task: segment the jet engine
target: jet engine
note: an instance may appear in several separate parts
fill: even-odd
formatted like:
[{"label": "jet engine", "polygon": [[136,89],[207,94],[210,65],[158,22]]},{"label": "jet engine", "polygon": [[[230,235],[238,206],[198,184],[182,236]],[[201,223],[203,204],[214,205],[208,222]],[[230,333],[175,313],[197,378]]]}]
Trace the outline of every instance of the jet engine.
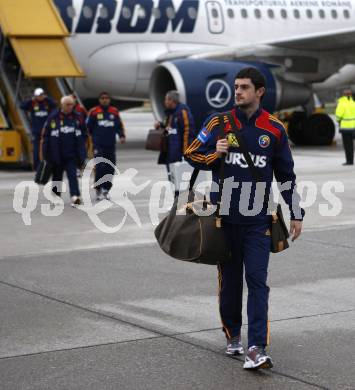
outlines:
[{"label": "jet engine", "polygon": [[[255,66],[264,76],[267,83],[267,92],[263,99],[262,104],[265,109],[271,112],[286,108],[305,105],[312,97],[312,91],[310,87],[304,84],[285,80],[273,74],[272,67],[262,63],[252,62],[240,62],[184,59],[162,62],[153,72],[150,82],[150,98],[154,114],[158,120],[162,120],[164,116],[164,99],[166,92],[173,89],[179,92],[181,100],[189,106],[194,116],[198,129],[206,117],[213,112],[222,112],[231,109],[234,104],[234,77],[243,68],[247,66]],[[307,132],[312,132],[311,128],[307,125]]]}]

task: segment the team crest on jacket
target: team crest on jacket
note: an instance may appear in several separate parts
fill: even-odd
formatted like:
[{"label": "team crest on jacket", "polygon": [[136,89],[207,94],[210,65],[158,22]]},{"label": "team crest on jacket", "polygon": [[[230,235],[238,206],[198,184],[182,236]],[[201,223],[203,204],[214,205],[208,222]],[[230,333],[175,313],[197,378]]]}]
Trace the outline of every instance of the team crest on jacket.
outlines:
[{"label": "team crest on jacket", "polygon": [[50,124],[52,129],[55,129],[56,127],[56,123],[53,119]]},{"label": "team crest on jacket", "polygon": [[235,134],[233,133],[228,133],[227,136],[228,145],[232,147],[239,147],[239,143],[238,142]]},{"label": "team crest on jacket", "polygon": [[102,118],[103,120],[103,114],[98,114],[97,117],[97,119],[101,120]]},{"label": "team crest on jacket", "polygon": [[266,135],[261,135],[259,138],[259,143],[260,147],[265,148],[267,148],[270,144],[270,137]]}]

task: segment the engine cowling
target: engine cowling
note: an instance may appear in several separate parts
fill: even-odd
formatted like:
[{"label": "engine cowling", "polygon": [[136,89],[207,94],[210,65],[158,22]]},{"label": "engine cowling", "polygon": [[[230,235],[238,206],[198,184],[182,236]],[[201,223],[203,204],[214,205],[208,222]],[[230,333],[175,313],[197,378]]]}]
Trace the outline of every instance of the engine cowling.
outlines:
[{"label": "engine cowling", "polygon": [[203,120],[210,114],[217,111],[221,112],[232,108],[234,104],[234,77],[243,68],[250,66],[256,67],[264,76],[267,82],[267,92],[262,103],[264,108],[270,112],[292,106],[306,104],[312,94],[309,87],[299,83],[287,81],[273,75],[270,67],[261,63],[201,60],[183,59],[161,63],[153,72],[150,83],[150,98],[155,116],[160,120],[164,117],[164,99],[166,92],[173,89],[178,90],[182,101],[190,107],[198,127],[202,124]]}]

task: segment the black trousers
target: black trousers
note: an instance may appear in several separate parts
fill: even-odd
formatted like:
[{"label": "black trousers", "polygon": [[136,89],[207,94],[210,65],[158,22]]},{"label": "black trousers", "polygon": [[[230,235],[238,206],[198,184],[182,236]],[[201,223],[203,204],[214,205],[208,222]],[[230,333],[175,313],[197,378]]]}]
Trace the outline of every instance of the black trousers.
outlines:
[{"label": "black trousers", "polygon": [[[96,165],[95,176],[95,182],[97,182],[101,179],[106,175],[107,180],[101,184],[100,184],[95,187],[97,191],[101,189],[108,191],[111,189],[112,185],[113,176],[115,172],[115,168],[108,163],[102,162]],[[115,166],[116,164],[116,160],[115,147],[106,149],[100,148],[95,148],[94,157],[101,157],[106,159],[111,162]]]},{"label": "black trousers", "polygon": [[351,164],[355,163],[354,162],[354,155],[353,136],[353,131],[349,130],[345,130],[347,131],[341,131],[343,143],[344,151],[345,151],[346,163]]},{"label": "black trousers", "polygon": [[[63,174],[65,170],[68,178],[70,194],[72,196],[80,196],[79,185],[77,175],[77,162],[74,159],[63,161],[61,165],[53,165],[53,174],[52,181],[63,182]],[[56,195],[60,196],[61,189],[54,185],[52,190]]]}]

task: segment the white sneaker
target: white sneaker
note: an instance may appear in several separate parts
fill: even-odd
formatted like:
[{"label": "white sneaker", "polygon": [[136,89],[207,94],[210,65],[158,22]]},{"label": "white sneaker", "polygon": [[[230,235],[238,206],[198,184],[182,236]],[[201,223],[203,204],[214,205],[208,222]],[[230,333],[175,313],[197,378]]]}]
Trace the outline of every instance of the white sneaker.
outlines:
[{"label": "white sneaker", "polygon": [[240,355],[244,354],[244,349],[242,344],[240,335],[227,340],[227,345],[226,354],[229,355]]},{"label": "white sneaker", "polygon": [[71,205],[72,207],[76,207],[80,205],[81,205],[82,201],[81,203],[81,200],[79,196],[72,196],[71,201]]},{"label": "white sneaker", "polygon": [[248,349],[248,350],[247,354],[245,358],[244,369],[251,369],[253,370],[261,368],[262,369],[268,369],[273,367],[273,363],[271,357],[267,355],[264,348],[259,346],[253,346]]}]

